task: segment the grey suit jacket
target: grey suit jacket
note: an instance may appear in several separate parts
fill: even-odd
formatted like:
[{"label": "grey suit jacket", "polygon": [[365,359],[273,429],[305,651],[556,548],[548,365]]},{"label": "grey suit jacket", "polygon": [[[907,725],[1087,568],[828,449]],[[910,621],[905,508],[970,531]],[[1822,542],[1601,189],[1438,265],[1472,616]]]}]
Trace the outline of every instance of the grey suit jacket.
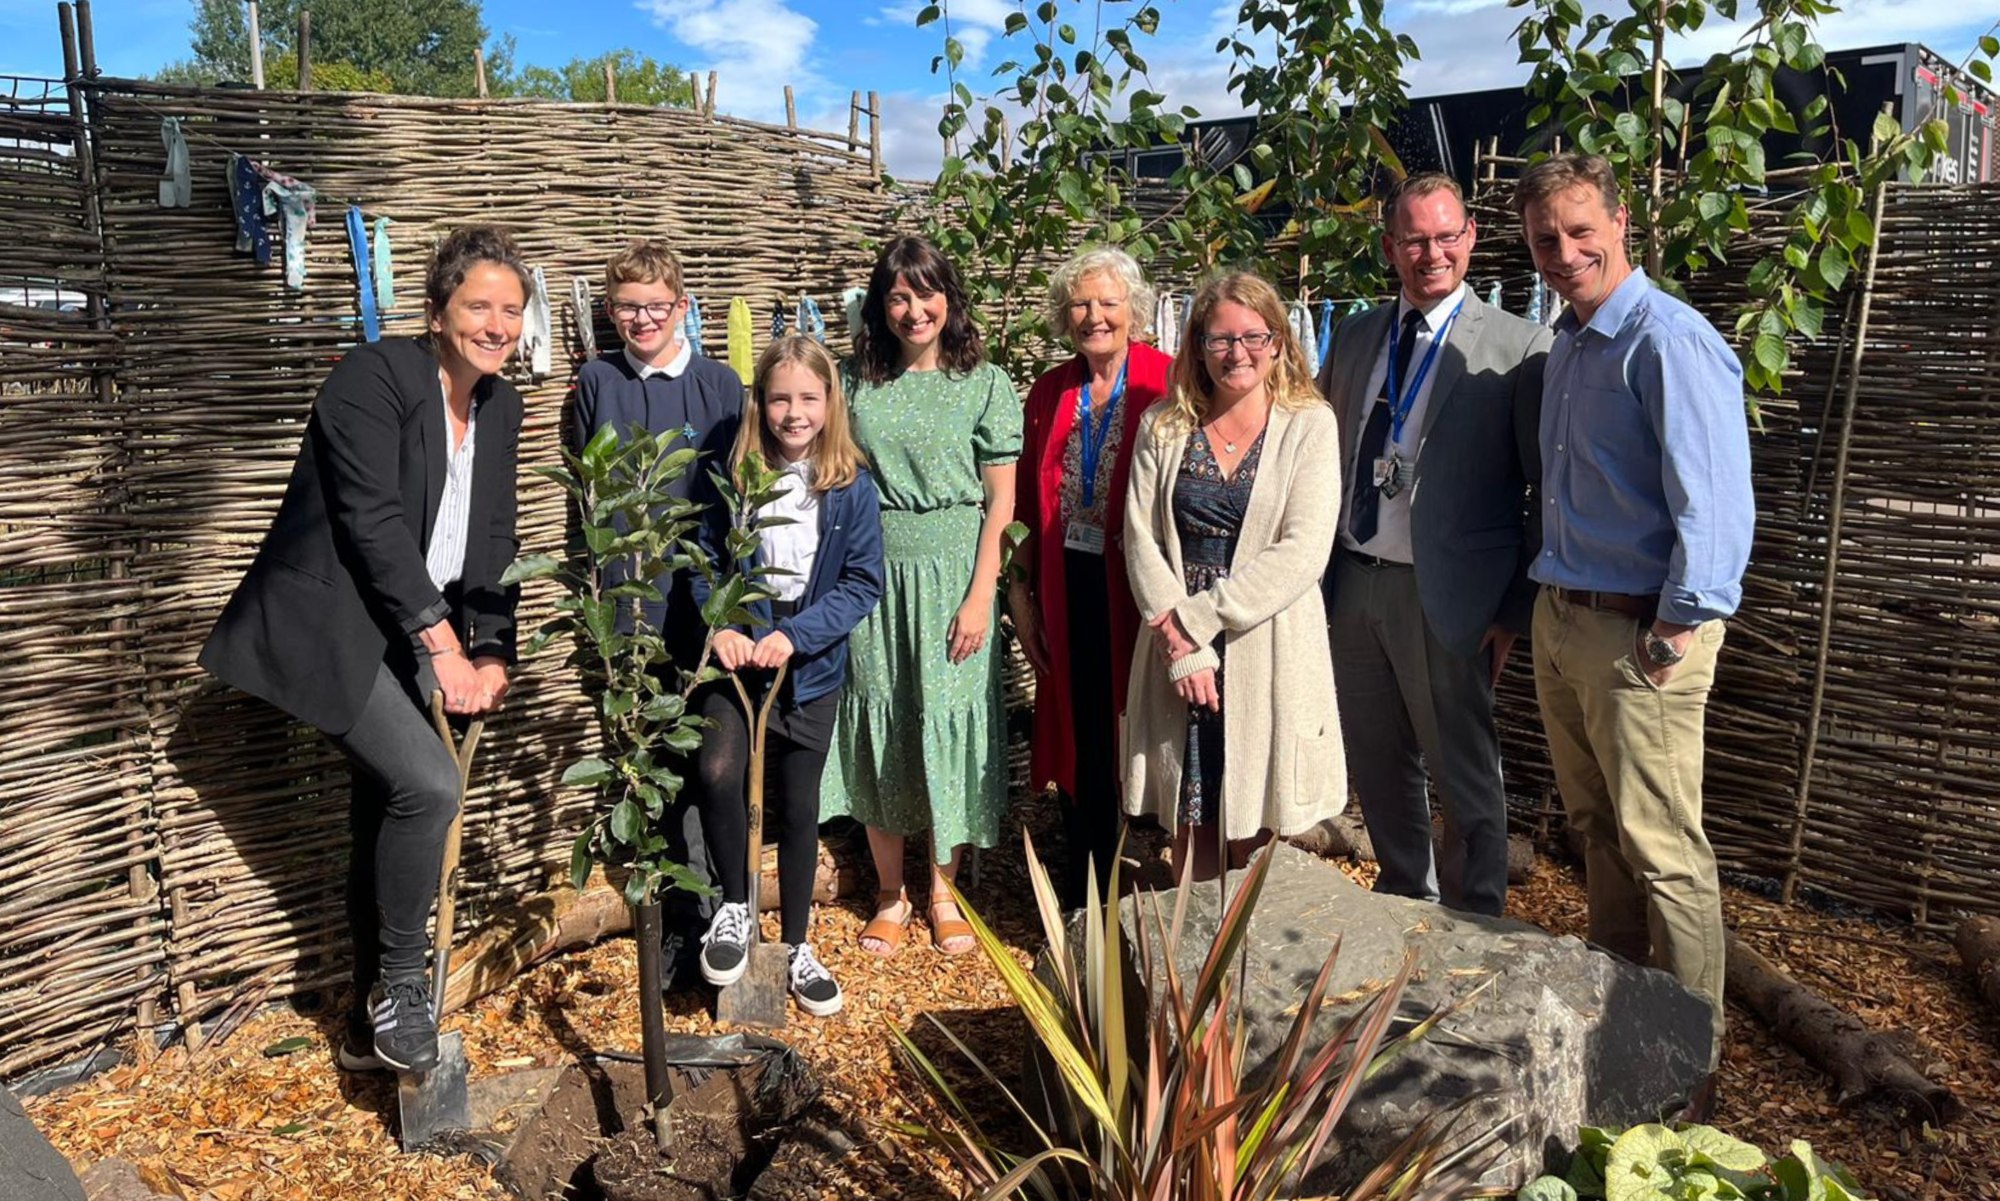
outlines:
[{"label": "grey suit jacket", "polygon": [[[1465,305],[1436,364],[1436,377],[1423,419],[1411,496],[1412,540],[1419,595],[1427,619],[1440,642],[1461,654],[1474,655],[1486,630],[1496,622],[1525,635],[1531,616],[1535,588],[1526,575],[1541,542],[1540,516],[1527,491],[1540,480],[1538,429],[1544,366],[1552,337],[1545,329],[1485,304],[1468,290]],[[1349,317],[1336,326],[1318,382],[1340,419],[1343,476],[1350,486],[1365,486],[1369,472],[1352,464],[1363,431],[1368,379],[1385,345],[1397,306],[1389,303]],[[1330,565],[1324,583],[1331,613],[1335,575]]]}]

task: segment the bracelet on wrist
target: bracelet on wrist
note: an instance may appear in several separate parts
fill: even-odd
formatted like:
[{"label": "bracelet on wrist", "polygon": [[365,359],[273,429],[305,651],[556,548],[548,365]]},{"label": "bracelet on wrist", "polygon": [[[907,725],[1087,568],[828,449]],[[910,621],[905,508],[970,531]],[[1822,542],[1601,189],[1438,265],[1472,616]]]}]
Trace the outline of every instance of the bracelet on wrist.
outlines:
[{"label": "bracelet on wrist", "polygon": [[434,658],[451,653],[457,652],[461,652],[462,648],[455,646],[448,646],[429,651],[430,657]]}]

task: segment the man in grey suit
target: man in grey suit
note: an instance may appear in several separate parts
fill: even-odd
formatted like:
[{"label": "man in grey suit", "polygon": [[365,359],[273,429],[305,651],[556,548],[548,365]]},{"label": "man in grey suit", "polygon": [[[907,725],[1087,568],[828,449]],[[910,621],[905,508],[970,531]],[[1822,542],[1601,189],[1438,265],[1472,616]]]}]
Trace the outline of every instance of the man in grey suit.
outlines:
[{"label": "man in grey suit", "polygon": [[[1543,366],[1551,339],[1546,330],[1482,303],[1463,282],[1477,233],[1457,182],[1444,174],[1411,175],[1386,200],[1383,248],[1401,284],[1398,301],[1349,317],[1335,329],[1318,382],[1341,418],[1344,491],[1339,536],[1324,580],[1347,761],[1381,870],[1377,891],[1439,901],[1473,913],[1501,914],[1506,890],[1506,818],[1492,691],[1517,634],[1527,631],[1535,592],[1525,573],[1540,538],[1526,489],[1539,478],[1538,424]],[[1434,856],[1426,767],[1437,783],[1447,821],[1443,872]]]}]

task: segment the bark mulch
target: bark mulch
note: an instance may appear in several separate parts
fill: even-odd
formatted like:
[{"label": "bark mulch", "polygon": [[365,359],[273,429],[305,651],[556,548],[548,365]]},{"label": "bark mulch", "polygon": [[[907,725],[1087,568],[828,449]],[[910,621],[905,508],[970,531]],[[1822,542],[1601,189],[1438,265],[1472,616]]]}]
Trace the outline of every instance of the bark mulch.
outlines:
[{"label": "bark mulch", "polygon": [[[401,1155],[392,1133],[396,1097],[388,1076],[344,1077],[330,1061],[339,1018],[275,1007],[243,1024],[225,1043],[190,1056],[177,1048],[27,1104],[36,1124],[80,1167],[108,1155],[132,1160],[155,1189],[194,1201],[252,1201],[308,1195],[437,1201],[505,1196],[474,1160]],[[1872,1024],[1905,1028],[1924,1061],[1960,1095],[1968,1115],[1943,1130],[1905,1130],[1883,1115],[1833,1107],[1824,1075],[1772,1039],[1750,1015],[1732,1009],[1717,1125],[1780,1153],[1796,1137],[1849,1166],[1869,1189],[1894,1200],[2000,1198],[2000,1022],[1984,1011],[1946,942],[1924,934],[1775,904],[1731,888],[1728,914],[1746,942]],[[914,1084],[894,1056],[888,1026],[911,1030],[925,1047],[942,1055],[942,1044],[919,1015],[939,1017],[998,1068],[1019,1063],[1024,1037],[997,976],[977,954],[949,960],[932,949],[920,914],[900,955],[884,962],[856,947],[866,900],[824,906],[816,919],[816,946],[847,992],[846,1010],[829,1020],[796,1015],[784,1034],[820,1072],[835,1111],[865,1137],[820,1196],[937,1199],[959,1196],[959,1180],[942,1158],[896,1129],[915,1115],[901,1098]],[[635,945],[623,938],[545,964],[446,1024],[464,1033],[473,1076],[568,1063],[587,1050],[637,1048]],[[1018,841],[986,856],[972,897],[1022,963],[1039,945]],[[1574,872],[1544,860],[1510,899],[1510,914],[1562,933],[1582,933],[1585,901]],[[705,993],[669,997],[668,1028],[698,1033],[713,1030]],[[1028,805],[1023,818],[1039,832],[1054,824],[1046,807]],[[1349,866],[1365,882],[1373,866]]]}]

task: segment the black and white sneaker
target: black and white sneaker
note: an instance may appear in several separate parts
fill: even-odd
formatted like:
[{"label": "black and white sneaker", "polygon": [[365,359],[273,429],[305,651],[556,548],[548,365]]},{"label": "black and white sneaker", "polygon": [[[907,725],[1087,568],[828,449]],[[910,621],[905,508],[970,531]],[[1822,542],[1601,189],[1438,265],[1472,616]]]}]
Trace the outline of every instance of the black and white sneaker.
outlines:
[{"label": "black and white sneaker", "polygon": [[725,903],[718,907],[702,940],[701,970],[704,978],[709,984],[721,987],[736,983],[747,969],[751,919],[747,903]]},{"label": "black and white sneaker", "polygon": [[375,1053],[373,1045],[373,1024],[366,1006],[358,1006],[349,1011],[344,1035],[335,1058],[341,1071],[356,1072],[385,1071],[387,1067]]},{"label": "black and white sneaker", "polygon": [[381,1065],[398,1071],[425,1072],[438,1062],[438,1033],[431,1009],[431,995],[421,975],[388,980],[371,993],[370,1015],[373,1023],[373,1051]]},{"label": "black and white sneaker", "polygon": [[818,960],[810,944],[800,944],[792,948],[789,959],[789,987],[799,1006],[812,1016],[825,1017],[839,1012],[844,1004],[844,995],[829,971]]}]

